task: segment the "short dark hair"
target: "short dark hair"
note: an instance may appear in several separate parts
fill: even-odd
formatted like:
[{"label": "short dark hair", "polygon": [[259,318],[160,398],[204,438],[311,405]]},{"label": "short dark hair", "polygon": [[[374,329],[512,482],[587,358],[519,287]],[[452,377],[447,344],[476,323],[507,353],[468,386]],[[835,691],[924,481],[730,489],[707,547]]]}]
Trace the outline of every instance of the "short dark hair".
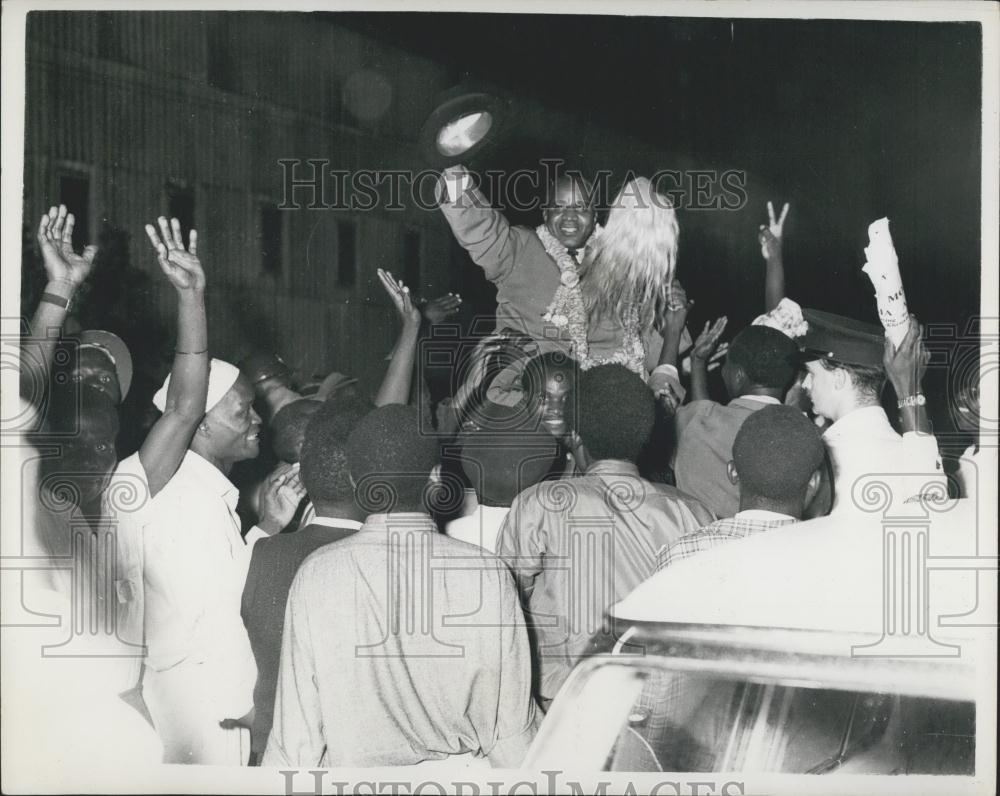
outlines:
[{"label": "short dark hair", "polygon": [[727,356],[728,362],[740,368],[753,385],[774,389],[787,390],[795,379],[799,366],[798,347],[792,339],[778,330],[762,325],[752,325],[739,332],[732,341]]},{"label": "short dark hair", "polygon": [[301,450],[300,477],[310,499],[315,503],[327,503],[345,501],[353,495],[347,462],[347,444],[350,433],[360,423],[365,413],[357,406],[339,406],[334,402],[313,402],[319,406],[306,427]]},{"label": "short dark hair", "polygon": [[655,420],[655,399],[651,390],[638,375],[618,363],[593,368],[583,372],[579,380],[579,397],[577,430],[593,459],[618,459],[636,462],[652,432]]},{"label": "short dark hair", "polygon": [[782,405],[770,405],[751,413],[741,426],[733,445],[733,460],[739,477],[741,493],[774,500],[790,500],[801,496],[811,476],[823,463],[825,450],[818,428],[802,413],[793,407]]},{"label": "short dark hair", "polygon": [[459,436],[461,466],[482,505],[510,506],[517,494],[547,477],[561,460],[561,446],[549,433],[511,425],[518,413],[513,408],[505,412],[494,411],[494,417],[481,422],[476,431],[467,431]]},{"label": "short dark hair", "polygon": [[862,365],[848,364],[820,357],[819,362],[826,370],[842,369],[846,372],[855,388],[860,394],[877,402],[880,398],[886,382],[887,377],[884,368]]},{"label": "short dark hair", "polygon": [[359,506],[368,514],[422,507],[429,475],[440,460],[437,439],[421,431],[417,409],[413,406],[393,404],[379,407],[365,415],[350,434],[347,446],[347,456],[350,473],[355,483],[355,496]]},{"label": "short dark hair", "polygon": [[272,418],[269,429],[274,453],[281,460],[288,463],[299,462],[307,427],[321,406],[321,402],[313,399],[304,398],[285,405]]}]

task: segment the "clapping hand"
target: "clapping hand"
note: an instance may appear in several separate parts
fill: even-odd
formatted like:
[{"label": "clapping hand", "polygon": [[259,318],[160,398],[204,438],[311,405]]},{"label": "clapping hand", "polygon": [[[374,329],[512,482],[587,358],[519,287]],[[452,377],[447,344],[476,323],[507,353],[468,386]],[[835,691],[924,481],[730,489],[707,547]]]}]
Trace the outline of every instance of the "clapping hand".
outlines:
[{"label": "clapping hand", "polygon": [[728,320],[726,316],[722,316],[713,323],[706,321],[704,328],[695,341],[690,352],[692,362],[697,361],[705,363],[712,359],[718,358],[716,349],[719,343],[719,339],[727,324]]},{"label": "clapping hand", "polygon": [[72,236],[76,220],[72,213],[68,213],[65,205],[61,205],[57,208],[53,206],[41,218],[36,236],[42,253],[44,267],[49,280],[66,282],[76,287],[84,282],[92,269],[98,247],[94,245],[87,245],[81,254],[76,254],[73,249]]},{"label": "clapping hand", "polygon": [[421,314],[414,304],[409,289],[401,280],[397,281],[390,272],[377,268],[377,275],[387,293],[390,297],[405,326],[414,326],[419,328],[421,318]]},{"label": "clapping hand", "polygon": [[299,465],[282,463],[266,479],[260,494],[260,521],[257,526],[272,536],[284,529],[292,520],[300,502],[307,495],[299,477]]},{"label": "clapping hand", "polygon": [[790,207],[789,202],[784,204],[780,216],[776,219],[772,201],[768,201],[767,206],[769,218],[769,223],[759,225],[758,240],[761,246],[761,253],[765,260],[770,260],[775,257],[780,257],[783,237],[783,226]]},{"label": "clapping hand", "polygon": [[450,292],[437,298],[424,303],[421,308],[423,314],[431,324],[436,324],[457,313],[461,305],[462,300],[460,295]]},{"label": "clapping hand", "polygon": [[667,383],[656,392],[656,398],[662,405],[669,416],[674,416],[681,403],[681,399],[677,394],[671,385]]},{"label": "clapping hand", "polygon": [[145,230],[150,241],[157,254],[159,264],[168,279],[178,291],[202,291],[205,287],[205,276],[197,252],[197,231],[192,229],[189,235],[189,246],[185,250],[180,224],[177,218],[171,219],[169,226],[166,218],[161,216],[157,220],[160,230],[159,236],[152,224],[145,224]]}]

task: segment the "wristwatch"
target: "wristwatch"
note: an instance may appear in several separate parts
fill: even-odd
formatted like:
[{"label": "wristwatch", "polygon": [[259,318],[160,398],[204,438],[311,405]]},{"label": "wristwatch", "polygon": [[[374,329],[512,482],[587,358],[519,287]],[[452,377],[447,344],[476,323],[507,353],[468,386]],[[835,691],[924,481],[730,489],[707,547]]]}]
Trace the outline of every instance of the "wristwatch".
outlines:
[{"label": "wristwatch", "polygon": [[919,406],[924,406],[926,403],[926,397],[921,393],[917,393],[898,400],[898,408],[902,409],[906,407]]}]

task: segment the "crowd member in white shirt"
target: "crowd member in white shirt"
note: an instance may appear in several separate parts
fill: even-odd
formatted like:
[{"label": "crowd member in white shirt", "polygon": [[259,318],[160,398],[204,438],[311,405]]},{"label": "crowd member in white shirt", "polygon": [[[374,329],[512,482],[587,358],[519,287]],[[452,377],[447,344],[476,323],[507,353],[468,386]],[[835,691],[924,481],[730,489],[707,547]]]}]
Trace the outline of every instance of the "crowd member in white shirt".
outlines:
[{"label": "crowd member in white shirt", "polygon": [[[897,349],[879,327],[816,310],[803,310],[809,329],[798,341],[806,359],[807,373],[802,383],[811,400],[815,413],[831,422],[823,437],[833,468],[833,512],[858,508],[852,491],[859,478],[878,475],[896,491],[896,501],[948,497],[936,439],[932,434],[921,387],[927,357],[921,341],[922,329],[913,315],[906,337]],[[903,435],[895,432],[879,400],[887,378],[896,393]]]},{"label": "crowd member in white shirt", "polygon": [[[117,521],[119,634],[126,642],[147,647],[138,686],[164,747],[164,763],[242,764],[249,753],[247,731],[231,721],[249,722],[256,668],[240,615],[240,601],[253,541],[281,530],[290,520],[303,493],[290,465],[278,469],[269,479],[261,500],[261,521],[243,540],[236,510],[238,492],[226,475],[236,461],[257,457],[260,419],[252,409],[253,388],[232,364],[208,358],[203,303],[204,278],[195,250],[196,235],[185,252],[178,223],[172,230],[160,219],[162,242],[151,227],[146,227],[165,272],[182,272],[175,285],[196,294],[203,306],[193,325],[180,323],[176,364],[152,402],[163,414],[138,453],[120,462],[107,494],[119,497],[107,507]],[[121,490],[130,484],[137,498],[128,506],[121,505]],[[192,375],[196,372],[207,376],[207,391],[202,380],[198,397]]]},{"label": "crowd member in white shirt", "polygon": [[517,408],[487,403],[477,413],[475,427],[462,433],[457,440],[460,446],[460,466],[473,487],[478,503],[471,513],[448,522],[446,529],[447,536],[477,545],[495,554],[499,531],[517,494],[565,467],[558,440],[544,429],[529,430],[524,428],[525,422],[536,425]]}]

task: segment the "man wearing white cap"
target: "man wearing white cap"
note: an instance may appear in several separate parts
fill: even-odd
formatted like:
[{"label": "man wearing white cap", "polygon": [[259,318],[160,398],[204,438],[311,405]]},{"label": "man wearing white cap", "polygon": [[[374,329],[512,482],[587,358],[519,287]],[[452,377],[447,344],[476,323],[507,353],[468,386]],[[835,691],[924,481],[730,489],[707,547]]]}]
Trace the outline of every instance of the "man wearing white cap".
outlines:
[{"label": "man wearing white cap", "polygon": [[[203,304],[198,324],[179,324],[178,345],[173,369],[152,402],[164,414],[149,434],[154,437],[163,425],[173,425],[170,456],[174,470],[163,473],[163,458],[144,455],[147,447],[121,462],[114,478],[119,484],[130,483],[138,496],[127,508],[110,501],[109,510],[117,513],[119,634],[124,640],[147,648],[141,672],[137,672],[138,688],[164,746],[164,763],[242,764],[250,750],[246,730],[221,723],[244,717],[251,709],[256,667],[240,614],[241,595],[253,541],[282,529],[290,520],[300,497],[289,467],[272,474],[262,497],[261,523],[242,539],[236,508],[239,492],[226,476],[235,462],[257,456],[260,419],[252,408],[253,388],[234,365],[208,357]],[[171,231],[160,218],[162,243],[151,226],[146,227],[164,269],[176,267],[201,276],[189,289],[201,293],[205,282],[195,252],[195,232],[188,252],[184,249],[178,224]],[[200,386],[205,403],[184,401],[196,389],[186,368],[193,368],[208,376]]]}]

